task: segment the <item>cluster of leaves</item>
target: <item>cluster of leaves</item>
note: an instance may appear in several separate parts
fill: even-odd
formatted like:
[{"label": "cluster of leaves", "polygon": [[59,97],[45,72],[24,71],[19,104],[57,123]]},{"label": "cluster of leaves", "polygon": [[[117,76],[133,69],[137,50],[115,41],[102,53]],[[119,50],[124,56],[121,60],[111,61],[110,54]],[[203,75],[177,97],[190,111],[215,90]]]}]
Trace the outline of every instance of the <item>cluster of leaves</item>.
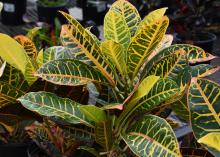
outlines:
[{"label": "cluster of leaves", "polygon": [[[105,40],[101,42],[87,29],[83,28],[81,24],[68,14],[61,12],[71,24],[62,25],[61,36],[62,47],[52,47],[33,56],[27,55],[28,49],[24,53],[24,48],[6,35],[0,34],[0,55],[8,63],[21,71],[30,86],[39,78],[56,85],[75,87],[82,85],[90,91],[90,98],[94,100],[93,104],[83,105],[78,101],[67,98],[60,97],[53,93],[43,91],[24,93],[12,97],[14,101],[18,100],[27,109],[37,113],[46,119],[42,124],[34,124],[27,129],[30,136],[41,146],[47,145],[46,149],[48,153],[53,152],[53,156],[67,156],[76,148],[86,150],[96,156],[126,156],[131,154],[130,149],[136,156],[173,156],[177,157],[181,156],[177,139],[172,128],[166,119],[161,117],[161,113],[166,107],[170,107],[181,117],[191,123],[196,139],[215,155],[219,157],[220,151],[218,147],[220,124],[218,103],[219,104],[220,88],[218,84],[202,78],[220,69],[203,63],[192,67],[189,65],[210,60],[216,58],[198,47],[184,44],[178,45],[171,45],[172,37],[165,34],[170,20],[165,15],[166,8],[161,8],[150,13],[142,20],[134,6],[124,0],[118,0],[112,6],[105,17],[104,26],[104,34]],[[16,89],[7,87],[15,93]],[[17,52],[16,56],[10,52]],[[206,139],[213,139],[211,142]],[[8,89],[6,95],[10,93]]]}]

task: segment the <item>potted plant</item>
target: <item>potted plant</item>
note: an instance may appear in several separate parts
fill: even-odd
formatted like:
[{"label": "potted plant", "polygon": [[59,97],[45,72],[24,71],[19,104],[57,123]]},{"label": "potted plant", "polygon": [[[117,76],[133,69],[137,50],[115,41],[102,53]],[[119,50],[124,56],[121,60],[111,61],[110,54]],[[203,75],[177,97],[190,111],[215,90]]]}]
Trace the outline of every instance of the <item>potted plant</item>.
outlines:
[{"label": "potted plant", "polygon": [[173,21],[171,27],[175,33],[177,33],[176,39],[177,43],[187,43],[196,45],[202,48],[208,52],[212,52],[213,45],[216,38],[215,34],[208,32],[205,31],[207,26],[211,24],[210,23],[212,17],[213,16],[209,14],[212,12],[213,7],[209,7],[213,5],[213,1],[206,0],[204,1],[200,0],[198,1],[192,0],[194,1],[182,0],[177,3],[178,9],[173,17]]},{"label": "potted plant", "polygon": [[26,0],[19,0],[21,1],[13,0],[4,0],[0,1],[2,2],[4,6],[1,14],[1,20],[3,24],[12,25],[18,25],[23,23],[23,15],[25,14],[26,10],[26,2],[27,4]]},{"label": "potted plant", "polygon": [[[95,101],[83,105],[80,101],[69,99],[67,93],[62,91],[63,95],[58,97],[54,92],[37,91],[28,93],[18,99],[24,107],[43,116],[46,120],[38,125],[27,129],[31,137],[42,140],[59,147],[68,144],[75,146],[72,142],[59,137],[68,136],[57,128],[70,132],[75,141],[81,144],[75,148],[88,151],[96,156],[138,156],[142,157],[155,156],[181,156],[178,141],[171,126],[171,122],[166,117],[162,118],[161,111],[170,106],[178,115],[186,118],[190,123],[196,139],[200,143],[214,155],[219,156],[220,151],[218,145],[219,133],[219,108],[214,107],[219,103],[220,88],[218,84],[203,78],[220,68],[202,64],[192,68],[188,63],[199,63],[205,60],[211,60],[215,57],[196,46],[184,44],[176,45],[171,45],[170,38],[165,34],[169,21],[168,17],[164,15],[167,8],[162,8],[149,13],[142,21],[135,7],[125,0],[117,0],[105,16],[104,29],[105,41],[101,42],[87,29],[83,28],[81,24],[68,14],[61,12],[71,24],[63,25],[61,32],[61,40],[63,47],[57,51],[50,51],[49,56],[42,53],[38,54],[40,68],[34,71],[34,76],[56,85],[71,87],[85,85]],[[15,66],[19,64],[6,55],[7,51],[0,52],[1,57]],[[71,154],[66,153],[66,149],[56,149],[60,153],[53,153],[54,156],[66,156]],[[46,139],[51,134],[58,137]],[[5,50],[5,45],[0,45]],[[22,65],[17,68],[22,69]]]},{"label": "potted plant", "polygon": [[67,7],[68,0],[37,0],[37,5],[38,15],[39,21],[45,22],[50,24],[54,24],[54,21],[56,17],[60,20],[61,23],[65,23],[65,20],[66,19],[62,18],[58,12],[60,10],[67,12],[68,12]]}]

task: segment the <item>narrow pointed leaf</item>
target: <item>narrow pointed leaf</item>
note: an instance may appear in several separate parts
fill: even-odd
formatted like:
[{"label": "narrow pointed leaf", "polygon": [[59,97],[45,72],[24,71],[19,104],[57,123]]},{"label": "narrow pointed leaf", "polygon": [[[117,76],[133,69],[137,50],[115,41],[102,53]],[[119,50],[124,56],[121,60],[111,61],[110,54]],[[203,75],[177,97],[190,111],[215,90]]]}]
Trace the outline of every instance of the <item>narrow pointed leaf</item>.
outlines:
[{"label": "narrow pointed leaf", "polygon": [[110,9],[106,15],[105,14],[104,27],[104,35],[106,40],[110,40],[120,44],[123,45],[125,50],[127,49],[131,39],[131,36],[130,31],[123,16],[119,13],[111,9]]},{"label": "narrow pointed leaf", "polygon": [[42,28],[40,27],[35,27],[33,28],[27,31],[29,32],[26,34],[26,38],[27,37],[31,40],[32,40],[33,42],[34,38]]},{"label": "narrow pointed leaf", "polygon": [[193,130],[196,138],[199,139],[209,133],[215,132],[219,132],[220,130],[220,108],[218,107],[220,102],[220,86],[217,84],[209,80],[198,78],[199,79],[193,78],[188,92],[188,105],[189,103],[191,121]]},{"label": "narrow pointed leaf", "polygon": [[80,106],[80,109],[83,114],[91,121],[97,123],[104,121],[107,119],[107,115],[106,115],[105,111],[100,108],[97,107],[93,105],[84,105]]},{"label": "narrow pointed leaf", "polygon": [[0,108],[4,107],[10,104],[14,104],[18,103],[16,99],[24,95],[25,93],[19,89],[14,87],[11,85],[7,83],[1,82],[0,83]]},{"label": "narrow pointed leaf", "polygon": [[156,116],[151,115],[147,115],[142,118],[128,129],[124,135],[123,133],[123,138],[126,143],[130,148],[137,156],[146,157],[162,157],[166,156],[173,157],[181,157],[179,149],[178,142],[172,129],[168,123],[163,119]]},{"label": "narrow pointed leaf", "polygon": [[31,41],[28,37],[21,35],[17,35],[19,36],[15,36],[14,39],[23,46],[28,56],[32,58],[36,59],[37,55],[37,53],[38,53],[35,45],[32,40]]},{"label": "narrow pointed leaf", "polygon": [[34,59],[30,58],[29,58],[27,63],[25,71],[24,76],[30,86],[31,85],[38,79],[36,76],[34,76],[35,71],[36,72],[38,68],[38,66]]},{"label": "narrow pointed leaf", "polygon": [[96,82],[104,84],[108,84],[108,82],[106,78],[102,75],[102,73],[90,66],[82,62],[77,60],[67,59],[59,59],[61,60],[56,60],[49,62],[45,64],[39,69],[35,75],[55,84],[65,85],[72,86],[83,85],[88,83],[89,82]]},{"label": "narrow pointed leaf", "polygon": [[108,41],[103,42],[101,46],[101,49],[104,54],[109,58],[110,61],[111,59],[111,63],[115,65],[118,70],[121,74],[121,75],[126,76],[126,64],[125,59],[126,61],[126,55],[123,47],[119,44],[113,41],[108,40]]},{"label": "narrow pointed leaf", "polygon": [[36,60],[37,63],[39,68],[40,67],[44,64],[44,51],[45,50],[41,49],[38,54]]},{"label": "narrow pointed leaf", "polygon": [[220,70],[220,69],[219,65],[218,67],[211,66],[213,65],[205,64],[199,64],[201,65],[192,66],[192,77],[205,77],[210,75],[214,73],[219,70]]},{"label": "narrow pointed leaf", "polygon": [[86,55],[95,65],[103,74],[108,80],[112,86],[115,86],[114,76],[112,67],[108,64],[107,60],[103,54],[102,54],[99,46],[94,40],[92,36],[84,29],[80,23],[71,16],[70,15],[65,13],[66,12],[61,12],[66,18],[73,26],[74,27],[69,27],[63,28],[66,30],[63,30],[64,34],[71,34],[72,41],[74,41],[73,44],[77,44],[82,50]]},{"label": "narrow pointed leaf", "polygon": [[169,19],[166,17],[162,17],[162,18],[156,21],[152,24],[149,26],[143,27],[145,28],[141,30],[140,33],[135,36],[132,41],[128,49],[128,71],[129,77],[133,80],[136,76],[141,67],[145,62],[150,55],[157,46],[164,36],[169,23]]},{"label": "narrow pointed leaf", "polygon": [[112,125],[111,120],[105,120],[107,121],[103,121],[96,124],[95,130],[96,142],[102,146],[106,151],[110,151],[113,143],[112,130]]},{"label": "narrow pointed leaf", "polygon": [[77,124],[81,123],[86,125],[89,126],[93,126],[86,118],[84,114],[81,112],[79,108],[80,104],[69,99],[59,97],[54,94],[45,92],[38,92],[34,93],[29,93],[24,96],[17,99],[21,102],[24,107],[41,115],[49,117],[58,117],[67,122],[73,124]]},{"label": "narrow pointed leaf", "polygon": [[134,36],[139,24],[141,20],[140,16],[137,10],[132,4],[125,0],[118,0],[111,6],[110,10],[113,10],[121,14],[123,17],[130,31],[130,33],[132,37]]},{"label": "narrow pointed leaf", "polygon": [[27,62],[27,58],[26,53],[23,47],[12,38],[7,35],[3,34],[0,34],[0,55],[6,62],[10,64],[14,67],[20,70],[24,73],[25,71],[26,66]]}]

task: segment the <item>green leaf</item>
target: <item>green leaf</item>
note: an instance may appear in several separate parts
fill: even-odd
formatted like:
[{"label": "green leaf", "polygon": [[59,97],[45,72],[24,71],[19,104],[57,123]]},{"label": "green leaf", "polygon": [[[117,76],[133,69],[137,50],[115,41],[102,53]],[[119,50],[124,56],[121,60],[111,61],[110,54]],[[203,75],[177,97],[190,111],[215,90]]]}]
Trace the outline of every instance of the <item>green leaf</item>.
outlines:
[{"label": "green leaf", "polygon": [[1,52],[0,50],[0,55],[6,62],[10,64],[14,67],[22,71],[22,73],[25,73],[26,66],[27,62],[27,58],[26,53],[23,47],[12,38],[7,35],[3,34],[0,33],[0,46]]},{"label": "green leaf", "polygon": [[129,101],[129,105],[133,104],[134,105],[143,97],[147,95],[148,95],[148,94],[155,84],[156,84],[160,77],[152,75],[147,77],[139,84],[141,85],[139,85],[137,90],[134,94],[130,102]]},{"label": "green leaf", "polygon": [[82,50],[91,61],[95,64],[96,68],[100,70],[110,83],[113,86],[115,86],[114,76],[112,67],[108,64],[108,60],[107,59],[101,52],[99,45],[95,42],[93,37],[84,29],[80,23],[71,16],[70,15],[65,13],[66,12],[61,12],[66,18],[74,27],[66,27],[62,28],[63,34],[64,37],[66,34],[68,39],[70,36],[69,34],[71,34],[71,40],[74,42],[69,43],[77,44],[79,48],[83,49]]},{"label": "green leaf", "polygon": [[110,40],[120,44],[123,45],[125,50],[127,50],[128,47],[131,39],[131,36],[130,31],[123,16],[119,13],[112,9],[111,8],[105,16],[104,23],[104,36],[106,40]]},{"label": "green leaf", "polygon": [[188,105],[190,109],[190,119],[192,126],[193,131],[196,138],[196,139],[200,139],[201,138],[209,133],[213,133],[218,132],[220,131],[220,108],[218,107],[220,103],[220,86],[217,84],[209,80],[198,78],[193,78],[188,92]]},{"label": "green leaf", "polygon": [[35,75],[34,77],[34,74],[38,68],[38,66],[35,60],[31,58],[29,58],[27,64],[26,63],[26,67],[25,71],[24,76],[30,86],[31,85],[38,79]]},{"label": "green leaf", "polygon": [[16,88],[9,84],[8,83],[0,82],[0,108],[4,107],[10,104],[14,104],[19,103],[15,100],[18,98],[25,94],[25,93],[18,88]]},{"label": "green leaf", "polygon": [[80,104],[69,99],[59,97],[54,94],[45,92],[34,92],[36,93],[31,92],[18,99],[22,104],[24,107],[41,115],[49,117],[58,117],[67,122],[73,124],[84,124],[88,126],[93,127],[93,125],[86,119],[85,115],[81,112],[79,108]]},{"label": "green leaf", "polygon": [[157,46],[164,36],[169,23],[169,19],[166,17],[162,17],[162,18],[156,21],[152,24],[143,28],[133,39],[129,46],[128,51],[128,72],[129,76],[131,79],[132,80],[135,78],[141,67],[145,62],[150,55]]},{"label": "green leaf", "polygon": [[102,146],[106,151],[110,151],[113,143],[112,127],[112,123],[111,120],[105,120],[107,121],[103,121],[96,124],[95,130],[96,142]]},{"label": "green leaf", "polygon": [[148,26],[152,24],[156,21],[163,17],[165,13],[168,8],[159,8],[161,9],[157,9],[151,12],[146,16],[145,17],[141,22],[139,26],[138,31],[136,32],[137,34],[141,32],[139,31],[144,28],[146,26]]},{"label": "green leaf", "polygon": [[41,67],[44,63],[44,51],[45,50],[41,49],[38,54],[36,61],[38,65],[38,67]]},{"label": "green leaf", "polygon": [[41,29],[43,28],[39,27],[35,27],[33,28],[27,31],[29,32],[26,34],[26,38],[27,37],[31,40],[33,41],[35,36],[37,35],[40,30]]},{"label": "green leaf", "polygon": [[123,46],[113,41],[107,40],[109,41],[106,41],[101,44],[101,48],[102,52],[103,53],[107,56],[113,65],[115,65],[118,70],[122,76],[126,76],[127,72],[126,71],[126,64],[125,59],[126,61],[126,56]]},{"label": "green leaf", "polygon": [[181,157],[179,149],[178,142],[172,129],[168,123],[163,119],[156,116],[150,115],[145,115],[127,130],[122,136],[124,140],[129,147],[137,156],[146,157],[162,157],[166,156],[173,157]]},{"label": "green leaf", "polygon": [[65,85],[72,86],[83,85],[88,83],[89,82],[96,82],[104,84],[108,84],[108,82],[106,78],[102,75],[102,73],[92,67],[80,61],[71,59],[59,59],[61,60],[57,60],[51,61],[45,64],[39,69],[35,75],[55,84]]},{"label": "green leaf", "polygon": [[184,96],[180,99],[171,104],[171,107],[172,109],[179,117],[188,122],[189,120],[189,109],[187,103],[187,96],[185,93]]},{"label": "green leaf", "polygon": [[205,64],[198,64],[200,65],[192,66],[192,77],[205,77],[210,75],[216,72],[216,71],[220,70],[220,69],[219,65],[218,67],[211,66],[213,65]]},{"label": "green leaf", "polygon": [[205,144],[205,145],[217,150],[218,151],[220,152],[220,146],[219,148],[220,144],[220,132],[215,132],[217,133],[209,133],[198,140],[199,143]]},{"label": "green leaf", "polygon": [[132,4],[125,0],[118,0],[114,3],[113,3],[110,9],[111,10],[113,10],[121,14],[124,19],[124,20],[126,23],[130,31],[130,33],[132,37],[134,36],[139,24],[141,20],[140,16],[137,10]]},{"label": "green leaf", "polygon": [[107,119],[105,111],[100,108],[97,107],[93,105],[82,105],[84,106],[80,106],[80,108],[81,112],[85,115],[87,119],[93,122],[98,123],[102,121],[105,121]]}]

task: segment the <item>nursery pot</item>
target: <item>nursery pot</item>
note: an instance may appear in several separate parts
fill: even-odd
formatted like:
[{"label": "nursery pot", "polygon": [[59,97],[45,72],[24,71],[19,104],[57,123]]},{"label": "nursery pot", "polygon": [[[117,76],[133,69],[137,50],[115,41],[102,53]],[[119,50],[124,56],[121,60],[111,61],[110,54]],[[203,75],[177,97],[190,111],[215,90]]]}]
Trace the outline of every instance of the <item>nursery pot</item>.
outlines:
[{"label": "nursery pot", "polygon": [[27,154],[27,149],[28,145],[26,144],[0,144],[0,156],[5,157],[28,157]]},{"label": "nursery pot", "polygon": [[216,39],[216,35],[212,33],[193,33],[191,34],[181,34],[180,36],[180,34],[176,36],[176,39],[177,43],[181,44],[185,43],[194,45],[200,47],[205,50],[205,51],[210,53],[211,51],[212,53],[214,42]]},{"label": "nursery pot", "polygon": [[82,2],[83,4],[82,3],[83,13],[83,20],[86,21],[90,20],[94,21],[97,25],[102,25],[104,21],[104,17],[106,13],[107,9],[107,1],[105,0],[86,0]]},{"label": "nursery pot", "polygon": [[25,14],[26,10],[26,0],[1,0],[2,3],[3,1],[4,7],[3,5],[3,9],[1,13],[1,20],[3,24],[10,25],[18,25],[23,23],[23,15]]},{"label": "nursery pot", "polygon": [[66,6],[67,6],[67,1],[66,4],[65,4],[58,6],[43,6],[38,3],[37,4],[38,17],[39,21],[48,23],[49,24],[54,24],[55,17],[56,19],[57,17],[62,24],[66,23],[66,21],[64,17],[58,11],[63,11],[68,13],[68,10]]}]

